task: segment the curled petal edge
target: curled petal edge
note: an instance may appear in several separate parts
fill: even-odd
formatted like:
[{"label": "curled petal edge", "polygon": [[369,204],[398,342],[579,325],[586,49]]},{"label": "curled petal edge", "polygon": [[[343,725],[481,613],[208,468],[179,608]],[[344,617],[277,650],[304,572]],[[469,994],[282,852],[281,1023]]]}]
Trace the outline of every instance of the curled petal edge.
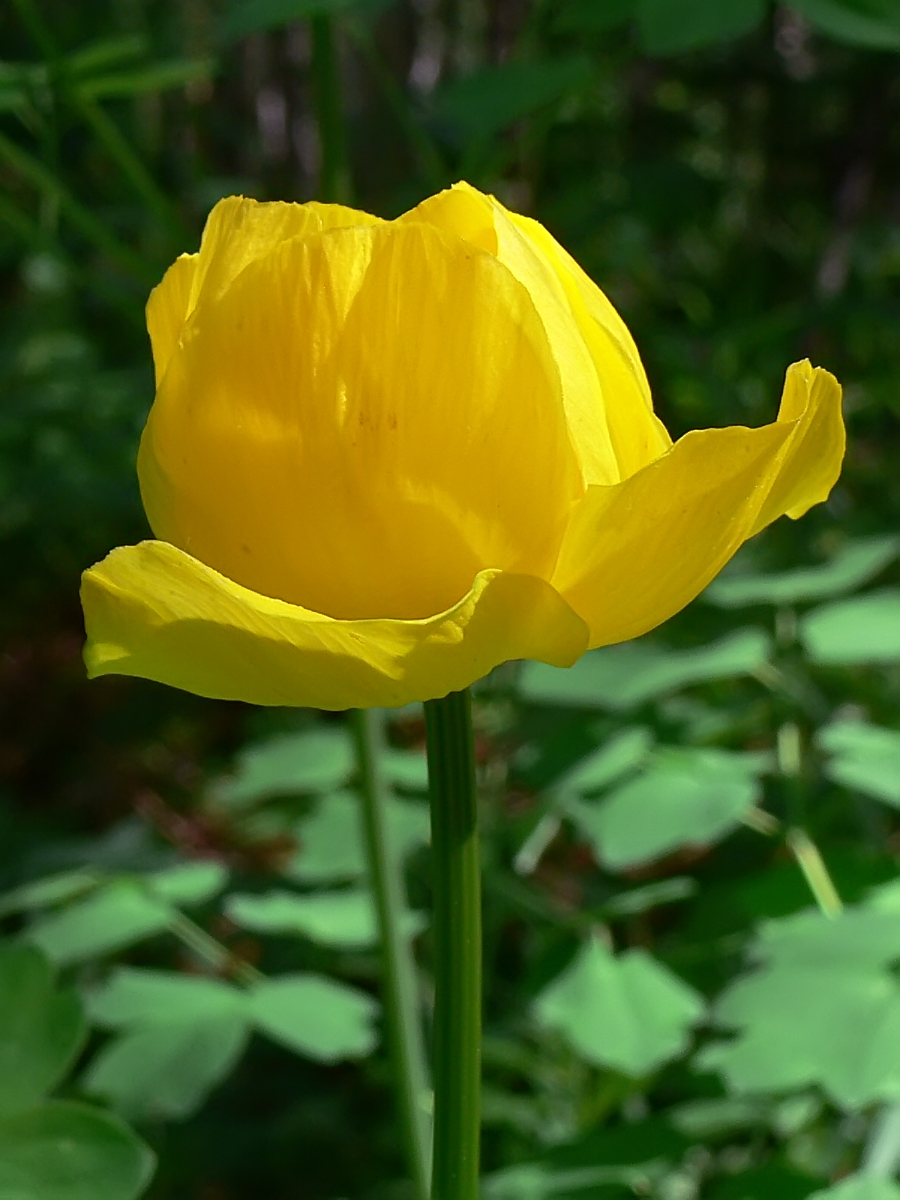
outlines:
[{"label": "curled petal edge", "polygon": [[587,649],[588,627],[549,584],[533,576],[486,570],[479,573],[467,595],[447,611],[423,620],[338,620],[255,593],[235,583],[166,542],[150,541],[117,549],[83,575],[82,596],[88,639],[84,654],[89,676],[120,674],[144,677],[204,696],[267,705],[344,709],[352,707],[387,707],[436,698],[469,685],[506,660],[531,657],[557,666],[569,666]]}]

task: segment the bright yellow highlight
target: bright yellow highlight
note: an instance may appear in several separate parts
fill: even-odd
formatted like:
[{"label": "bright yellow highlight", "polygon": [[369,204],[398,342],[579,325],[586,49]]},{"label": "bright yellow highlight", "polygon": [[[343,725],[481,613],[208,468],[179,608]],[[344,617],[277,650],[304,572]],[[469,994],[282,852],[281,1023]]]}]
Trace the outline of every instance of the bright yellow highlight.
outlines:
[{"label": "bright yellow highlight", "polygon": [[341,708],[398,705],[460,690],[508,658],[531,658],[568,666],[586,649],[634,637],[661,623],[695,597],[745,540],[783,513],[796,517],[826,498],[839,473],[844,447],[839,385],[830,374],[803,361],[789,368],[778,422],[760,429],[730,428],[690,433],[674,445],[653,411],[647,380],[630,333],[606,297],[540,225],[461,183],[390,223],[335,205],[262,204],[238,198],[223,200],[211,213],[198,254],[181,256],[149,298],[148,313],[158,391],[142,440],[138,468],[145,508],[158,541],[118,549],[83,576],[88,671],[144,676],[204,695],[268,704]]}]

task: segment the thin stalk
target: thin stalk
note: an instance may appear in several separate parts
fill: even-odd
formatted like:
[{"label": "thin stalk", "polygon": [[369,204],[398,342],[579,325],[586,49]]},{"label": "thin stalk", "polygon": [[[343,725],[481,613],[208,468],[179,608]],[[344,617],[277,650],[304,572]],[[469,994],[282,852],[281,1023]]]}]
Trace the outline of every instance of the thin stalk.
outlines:
[{"label": "thin stalk", "polygon": [[831,920],[841,915],[843,909],[843,904],[820,852],[817,846],[803,829],[793,828],[787,834],[787,843],[822,913]]},{"label": "thin stalk", "polygon": [[188,948],[199,957],[221,972],[233,975],[238,981],[247,986],[251,986],[264,980],[265,976],[250,964],[237,959],[226,946],[219,942],[202,928],[179,911],[169,922],[169,931]]},{"label": "thin stalk", "polygon": [[351,198],[351,184],[346,142],[346,134],[341,97],[340,67],[334,18],[326,13],[311,17],[312,55],[312,71],[321,155],[319,190],[322,201],[345,203]]},{"label": "thin stalk", "polygon": [[401,860],[392,847],[387,822],[386,791],[379,753],[383,744],[383,719],[379,710],[356,710],[350,720],[356,745],[364,829],[371,883],[379,921],[383,996],[398,1108],[404,1135],[408,1167],[413,1184],[415,1200],[427,1200],[430,1184],[431,1120],[426,1107],[429,1090],[422,1025],[414,963],[408,935],[404,929],[406,911]]},{"label": "thin stalk", "polygon": [[435,998],[433,1041],[433,1069],[435,1090],[432,1200],[477,1200],[479,1173],[481,1037],[481,979],[482,975],[480,873],[474,754],[469,693],[465,690],[425,704],[432,826],[433,938]]}]

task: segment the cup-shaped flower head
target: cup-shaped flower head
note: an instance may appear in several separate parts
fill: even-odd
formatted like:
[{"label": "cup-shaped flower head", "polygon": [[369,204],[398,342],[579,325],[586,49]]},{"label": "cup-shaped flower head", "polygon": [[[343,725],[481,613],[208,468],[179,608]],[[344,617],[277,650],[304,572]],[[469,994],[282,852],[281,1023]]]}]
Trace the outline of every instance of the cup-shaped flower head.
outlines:
[{"label": "cup-shaped flower head", "polygon": [[610,302],[544,228],[466,185],[457,185],[391,222],[336,205],[221,201],[207,221],[199,253],[179,257],[152,294],[147,309],[158,387],[139,453],[140,490],[156,540],[115,550],[83,577],[89,674],[137,674],[208,696],[338,709],[431,699],[466,686],[506,659],[530,658],[568,666],[587,649],[639,636],[679,610],[705,586],[744,541],[784,512],[795,518],[826,497],[838,475],[844,447],[839,385],[831,375],[804,362],[790,366],[777,422],[759,429],[725,428],[690,433],[674,444],[654,414],[647,380],[631,335]]}]

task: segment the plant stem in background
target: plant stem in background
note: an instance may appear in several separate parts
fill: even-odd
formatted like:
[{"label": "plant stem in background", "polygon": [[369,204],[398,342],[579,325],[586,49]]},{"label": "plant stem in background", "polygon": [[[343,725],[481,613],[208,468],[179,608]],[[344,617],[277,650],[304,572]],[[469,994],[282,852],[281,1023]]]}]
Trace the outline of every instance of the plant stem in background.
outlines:
[{"label": "plant stem in background", "polygon": [[330,15],[320,14],[312,17],[310,22],[312,42],[312,73],[321,155],[319,186],[319,197],[322,201],[348,203],[351,198],[352,190],[346,144],[346,134],[341,97],[341,85],[335,22]]},{"label": "plant stem in background", "polygon": [[479,1175],[481,1034],[481,891],[474,753],[469,692],[464,690],[425,704],[432,830],[433,940],[435,999],[433,1039],[433,1067],[435,1094],[432,1200],[477,1200]]},{"label": "plant stem in background", "polygon": [[819,849],[806,832],[798,827],[789,831],[787,835],[787,844],[795,858],[822,913],[832,919],[840,915],[843,910],[843,904],[828,871]]},{"label": "plant stem in background", "polygon": [[355,740],[362,800],[363,822],[370,878],[379,921],[383,997],[399,1112],[403,1127],[408,1165],[414,1188],[415,1200],[428,1200],[430,1178],[431,1122],[426,1105],[429,1088],[415,966],[404,921],[406,906],[402,876],[402,861],[392,845],[387,823],[386,790],[380,763],[380,753],[383,742],[383,718],[379,710],[355,710],[350,721]]}]

